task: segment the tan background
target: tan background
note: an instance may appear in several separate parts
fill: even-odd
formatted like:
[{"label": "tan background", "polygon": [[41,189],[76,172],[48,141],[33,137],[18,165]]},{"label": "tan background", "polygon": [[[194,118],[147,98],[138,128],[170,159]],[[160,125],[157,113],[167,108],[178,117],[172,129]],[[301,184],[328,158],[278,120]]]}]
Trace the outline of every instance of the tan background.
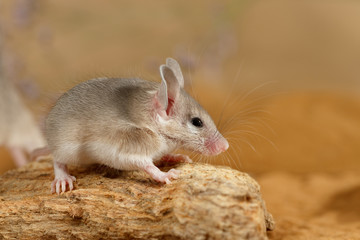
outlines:
[{"label": "tan background", "polygon": [[[295,239],[348,238],[359,237],[360,221],[360,179],[357,175],[360,169],[360,103],[359,99],[360,75],[360,1],[334,1],[294,1],[287,0],[249,1],[109,1],[84,0],[80,1],[29,0],[17,1],[1,1],[1,18],[6,35],[5,44],[8,51],[8,73],[21,89],[26,102],[41,123],[49,108],[59,94],[77,83],[96,76],[138,76],[159,81],[158,66],[169,56],[178,59],[183,68],[189,89],[217,121],[223,111],[219,127],[229,139],[231,147],[228,153],[213,159],[203,160],[221,164],[225,164],[253,174],[262,186],[265,199],[278,222],[278,230],[269,236],[273,239],[291,238]],[[12,168],[11,159],[5,149],[1,149],[1,171]]]}]

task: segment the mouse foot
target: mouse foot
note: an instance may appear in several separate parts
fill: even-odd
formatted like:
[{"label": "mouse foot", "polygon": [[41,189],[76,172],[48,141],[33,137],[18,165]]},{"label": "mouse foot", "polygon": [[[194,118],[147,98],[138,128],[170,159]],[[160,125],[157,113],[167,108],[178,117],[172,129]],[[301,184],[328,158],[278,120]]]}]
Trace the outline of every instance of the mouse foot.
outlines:
[{"label": "mouse foot", "polygon": [[56,192],[58,194],[65,192],[66,192],[66,187],[68,184],[69,190],[70,191],[72,191],[74,188],[73,182],[77,181],[76,180],[76,178],[74,176],[68,175],[63,177],[57,178],[55,178],[51,185],[51,192],[54,193]]},{"label": "mouse foot", "polygon": [[181,154],[166,154],[168,155],[164,155],[161,159],[162,162],[179,163],[191,163],[193,162],[190,158],[189,156]]},{"label": "mouse foot", "polygon": [[150,166],[145,167],[145,170],[155,181],[164,183],[169,184],[171,184],[171,179],[177,179],[179,174],[180,174],[180,171],[175,169],[171,169],[167,172],[163,172],[155,166],[154,165],[150,165]]},{"label": "mouse foot", "polygon": [[76,178],[75,177],[70,175],[69,173],[66,165],[61,163],[55,162],[54,163],[54,168],[55,178],[51,185],[51,192],[54,193],[60,194],[61,193],[66,192],[67,186],[68,184],[69,190],[71,192],[74,188],[73,182],[76,182]]}]

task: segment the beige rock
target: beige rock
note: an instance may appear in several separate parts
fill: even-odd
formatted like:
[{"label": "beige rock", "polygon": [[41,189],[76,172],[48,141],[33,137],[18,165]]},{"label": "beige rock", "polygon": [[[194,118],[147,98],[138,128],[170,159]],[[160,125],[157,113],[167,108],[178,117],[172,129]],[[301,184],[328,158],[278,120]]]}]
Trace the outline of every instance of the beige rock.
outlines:
[{"label": "beige rock", "polygon": [[159,239],[267,239],[266,229],[270,230],[274,228],[274,223],[271,215],[267,212],[259,191],[259,185],[249,175],[229,168],[197,163],[193,164],[182,164],[175,167],[181,171],[180,178],[167,185],[153,182],[145,173],[139,171],[129,172],[120,172],[97,166],[86,168],[70,168],[70,172],[78,178],[75,190],[61,195],[50,194],[50,185],[53,178],[52,165],[49,159],[29,164],[22,168],[5,173],[0,178],[0,239]]}]

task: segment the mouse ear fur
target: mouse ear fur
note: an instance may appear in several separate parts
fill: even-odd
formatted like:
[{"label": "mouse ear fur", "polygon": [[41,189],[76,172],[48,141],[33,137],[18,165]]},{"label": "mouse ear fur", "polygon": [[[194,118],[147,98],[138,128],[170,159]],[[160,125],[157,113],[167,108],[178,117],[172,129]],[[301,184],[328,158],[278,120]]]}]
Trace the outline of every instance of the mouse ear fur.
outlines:
[{"label": "mouse ear fur", "polygon": [[163,76],[162,71],[160,66],[160,73],[162,78],[160,86],[157,97],[158,97],[158,100],[161,106],[161,109],[165,111],[167,109],[168,105],[168,99],[167,88],[167,84]]},{"label": "mouse ear fur", "polygon": [[172,69],[165,65],[161,65],[160,68],[160,73],[162,80],[160,86],[160,88],[158,94],[158,99],[160,104],[162,108],[162,110],[166,110],[168,113],[174,102],[176,102],[178,96],[180,91],[180,85]]},{"label": "mouse ear fur", "polygon": [[179,83],[180,87],[183,88],[184,86],[184,78],[179,64],[175,59],[171,58],[167,58],[166,61],[166,66],[167,66],[172,69],[173,72],[176,78]]}]

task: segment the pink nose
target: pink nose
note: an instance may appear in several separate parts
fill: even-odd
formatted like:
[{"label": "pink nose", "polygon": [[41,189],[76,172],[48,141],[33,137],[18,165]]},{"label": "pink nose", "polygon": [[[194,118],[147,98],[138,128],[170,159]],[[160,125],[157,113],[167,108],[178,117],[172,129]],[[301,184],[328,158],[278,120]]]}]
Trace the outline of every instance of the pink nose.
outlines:
[{"label": "pink nose", "polygon": [[223,137],[221,137],[221,138],[215,141],[216,142],[210,141],[210,142],[207,147],[209,151],[208,153],[211,155],[216,155],[221,153],[225,151],[229,148],[229,144],[227,140]]},{"label": "pink nose", "polygon": [[228,141],[224,138],[223,137],[220,141],[219,139],[218,147],[221,152],[225,152],[229,147],[229,145]]}]

